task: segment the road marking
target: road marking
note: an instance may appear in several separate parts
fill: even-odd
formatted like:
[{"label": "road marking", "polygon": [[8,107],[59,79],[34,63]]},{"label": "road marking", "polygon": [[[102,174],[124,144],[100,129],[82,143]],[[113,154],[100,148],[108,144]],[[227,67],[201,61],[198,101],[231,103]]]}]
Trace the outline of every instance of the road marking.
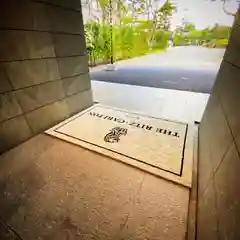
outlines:
[{"label": "road marking", "polygon": [[177,84],[179,82],[166,81],[162,81],[166,83]]},{"label": "road marking", "polygon": [[181,79],[185,80],[189,80],[188,79],[187,77],[181,77]]}]

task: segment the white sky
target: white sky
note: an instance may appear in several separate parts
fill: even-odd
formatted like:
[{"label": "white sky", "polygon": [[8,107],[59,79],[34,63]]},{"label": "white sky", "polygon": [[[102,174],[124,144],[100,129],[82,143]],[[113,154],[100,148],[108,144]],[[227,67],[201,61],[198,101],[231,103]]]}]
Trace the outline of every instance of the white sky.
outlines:
[{"label": "white sky", "polygon": [[[211,0],[169,0],[178,7],[178,12],[173,15],[172,19],[172,23],[173,27],[180,24],[183,17],[186,19],[184,20],[194,23],[197,29],[201,29],[205,28],[209,26],[213,27],[215,23],[219,23],[221,25],[226,25],[231,26],[233,21],[233,17],[228,15],[223,12],[222,7],[222,2],[219,0],[214,1],[216,2],[211,2]],[[238,5],[237,0],[231,0],[226,3],[226,9],[232,12],[236,12]],[[162,2],[162,0],[159,1]]]},{"label": "white sky", "polygon": [[[223,4],[221,0],[217,0],[213,2],[210,0],[170,0],[173,4],[177,6],[178,12],[174,14],[171,21],[173,29],[181,23],[183,17],[187,21],[194,23],[197,29],[202,29],[210,26],[211,27],[215,25],[215,23],[219,23],[220,25],[224,25],[231,26],[233,22],[233,17],[228,15],[223,12],[222,8],[222,4]],[[238,5],[239,0],[228,0],[226,5],[226,9],[231,12],[236,12]],[[86,22],[90,17],[88,8],[83,7],[82,11],[83,11],[84,22]],[[160,7],[164,4],[166,0],[154,0],[155,4],[155,7]],[[99,17],[102,15],[98,12],[92,9],[91,12],[95,15]],[[94,3],[97,0],[93,0]]]}]

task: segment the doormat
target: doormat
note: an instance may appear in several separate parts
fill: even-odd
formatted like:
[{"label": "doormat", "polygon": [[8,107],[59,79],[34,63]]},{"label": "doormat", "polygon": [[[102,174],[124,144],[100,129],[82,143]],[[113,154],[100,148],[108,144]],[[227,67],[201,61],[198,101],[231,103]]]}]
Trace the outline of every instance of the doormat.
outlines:
[{"label": "doormat", "polygon": [[189,170],[187,176],[185,167],[186,163],[186,148],[188,148],[187,139],[189,128],[187,124],[160,119],[102,105],[95,105],[81,112],[46,131],[46,133],[89,149],[106,155],[110,157],[154,174],[180,183],[187,186],[191,186],[191,179],[189,179]]}]

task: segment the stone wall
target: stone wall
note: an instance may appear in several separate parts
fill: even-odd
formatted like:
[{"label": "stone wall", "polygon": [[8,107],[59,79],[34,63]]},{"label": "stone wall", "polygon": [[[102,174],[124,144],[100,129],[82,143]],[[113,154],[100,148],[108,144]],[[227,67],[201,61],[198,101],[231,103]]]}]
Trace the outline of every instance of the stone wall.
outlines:
[{"label": "stone wall", "polygon": [[80,0],[2,0],[0,10],[0,154],[48,128],[79,111],[92,105],[92,98],[87,57],[86,53]]},{"label": "stone wall", "polygon": [[209,101],[202,120],[199,131],[199,174],[198,197],[197,240],[207,240],[224,239],[233,240],[240,239],[240,168],[240,74],[240,17],[238,12],[238,18],[232,30],[229,44],[227,48]]}]

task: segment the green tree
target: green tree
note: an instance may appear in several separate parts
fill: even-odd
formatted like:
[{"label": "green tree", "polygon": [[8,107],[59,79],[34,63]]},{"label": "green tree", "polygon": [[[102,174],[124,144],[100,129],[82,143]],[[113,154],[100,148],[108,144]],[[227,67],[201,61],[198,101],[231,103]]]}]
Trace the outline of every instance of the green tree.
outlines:
[{"label": "green tree", "polygon": [[191,32],[195,30],[196,28],[194,24],[192,23],[188,23],[184,26],[183,31],[186,32]]},{"label": "green tree", "polygon": [[[92,0],[86,0],[88,5],[88,9],[91,13],[91,20],[85,26],[86,43],[89,54],[89,58],[95,63],[108,61],[111,55],[111,51],[113,48],[114,58],[118,59],[128,58],[145,54],[153,50],[163,49],[167,47],[168,40],[171,34],[169,31],[170,23],[169,19],[172,15],[176,8],[170,1],[166,1],[162,6],[158,6],[154,5],[154,0],[97,0],[98,11],[102,14],[95,14],[93,10],[97,7],[92,5]],[[112,11],[113,23],[112,28],[110,24],[110,10]],[[113,44],[111,44],[111,31],[113,34]]]},{"label": "green tree", "polygon": [[170,26],[170,18],[177,9],[171,2],[167,1],[166,1],[164,5],[161,8],[157,9],[156,16],[156,20],[157,28],[159,29],[163,29],[167,31],[169,30]]},{"label": "green tree", "polygon": [[202,32],[201,36],[202,40],[207,40],[207,41],[211,39],[211,30],[208,28],[204,28],[206,29],[202,30]]},{"label": "green tree", "polygon": [[155,10],[153,20],[152,34],[150,37],[149,41],[149,45],[152,46],[155,36],[156,29],[162,30],[169,31],[170,27],[170,18],[177,9],[171,2],[167,0],[162,7],[159,8]]}]

